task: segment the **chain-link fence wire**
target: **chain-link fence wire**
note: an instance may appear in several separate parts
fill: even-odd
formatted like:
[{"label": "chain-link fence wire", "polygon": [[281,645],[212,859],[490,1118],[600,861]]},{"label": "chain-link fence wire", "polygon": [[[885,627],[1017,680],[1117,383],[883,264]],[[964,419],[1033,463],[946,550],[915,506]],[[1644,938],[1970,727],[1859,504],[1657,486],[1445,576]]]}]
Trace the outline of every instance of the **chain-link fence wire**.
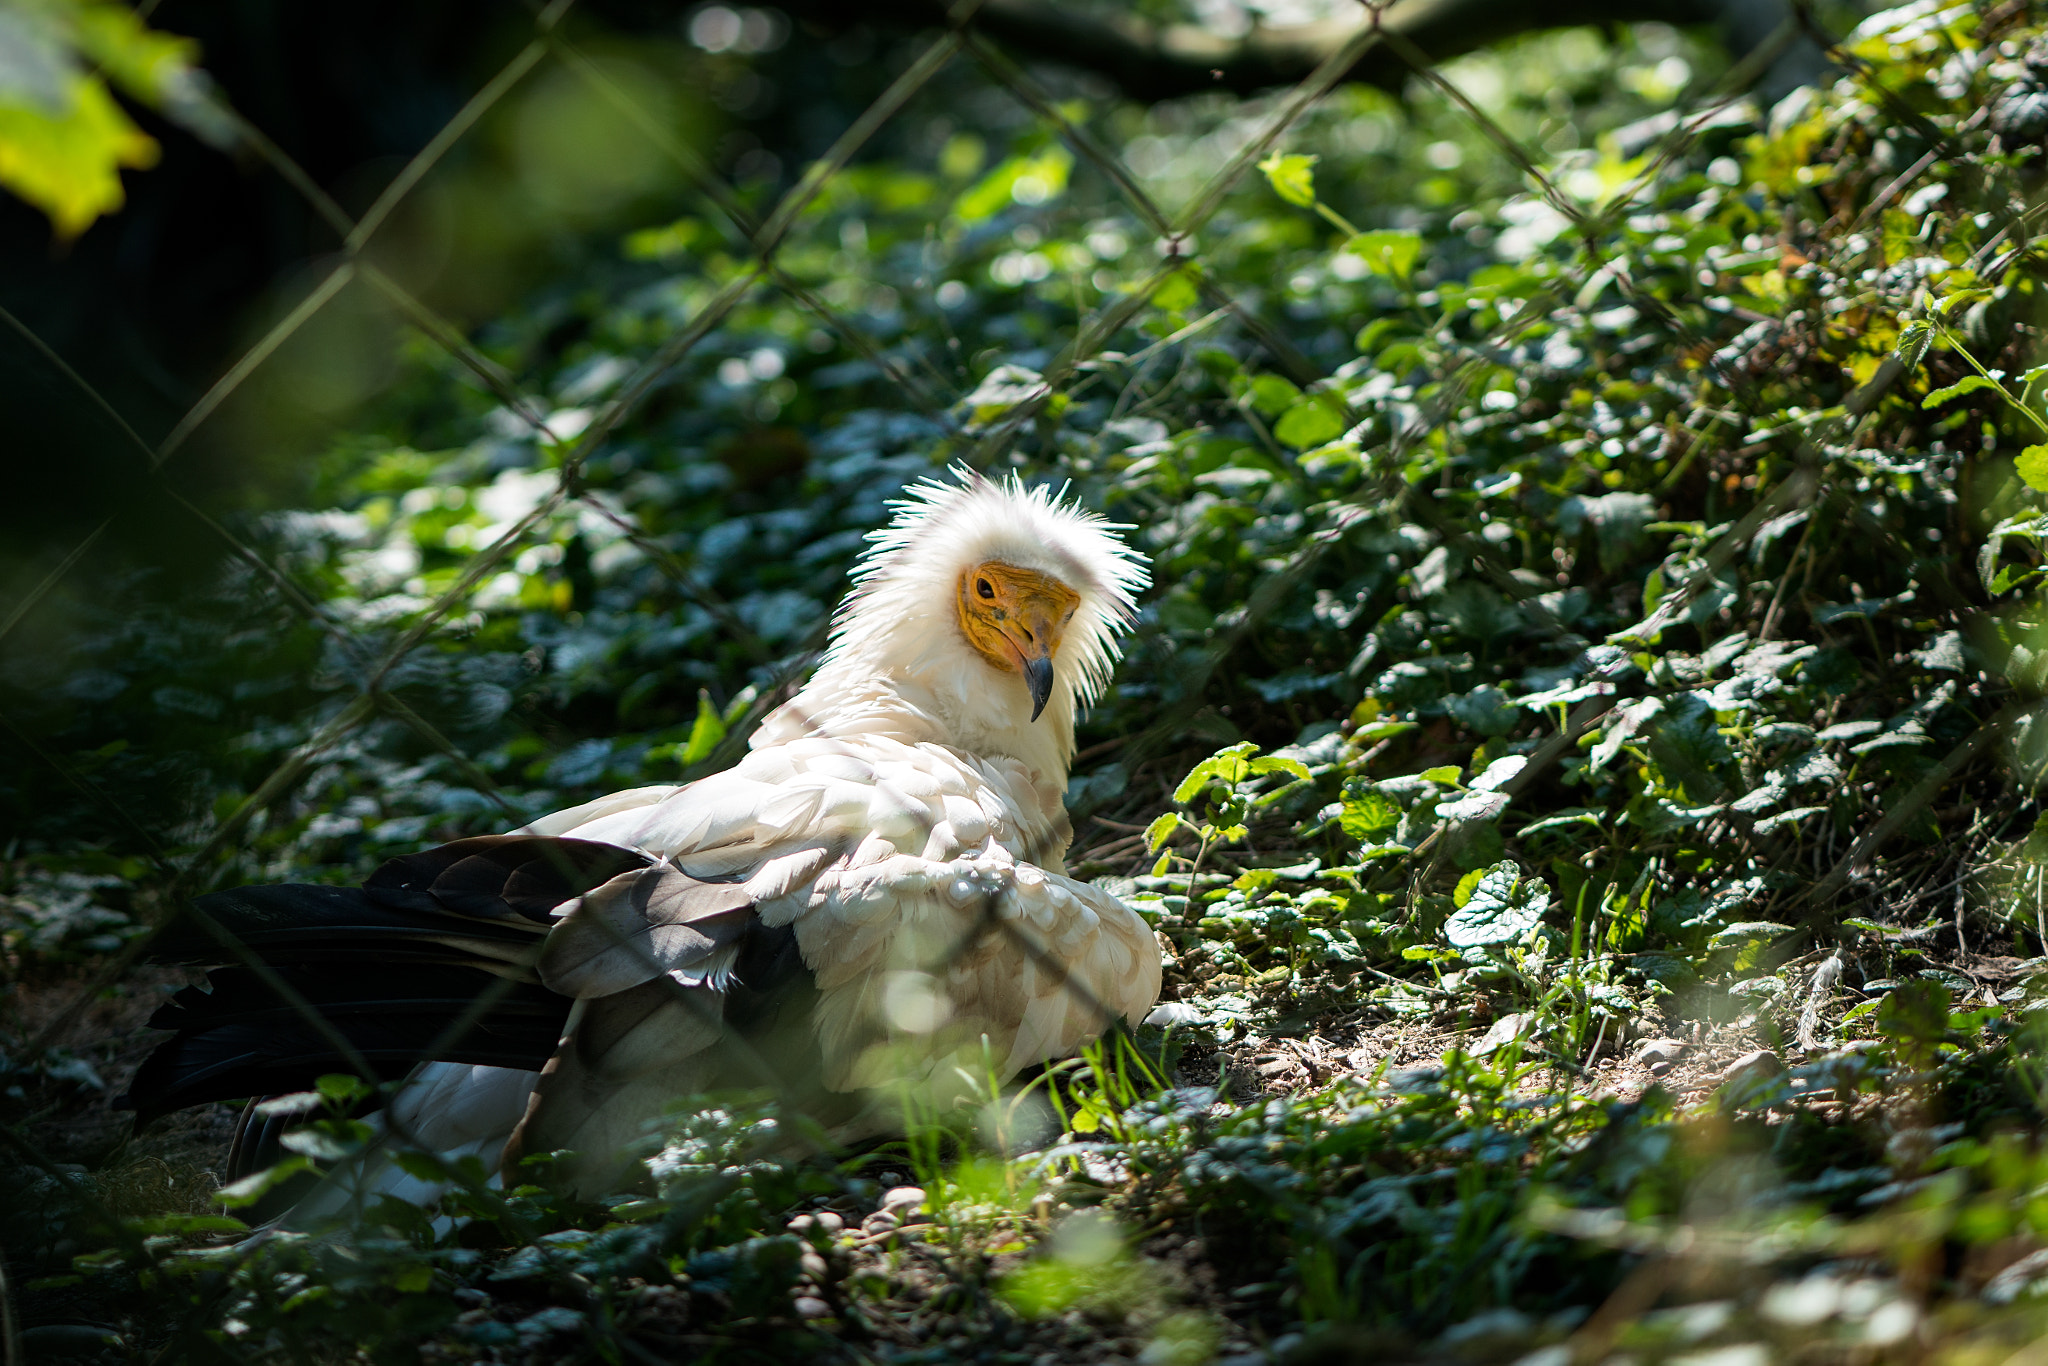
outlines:
[{"label": "chain-link fence wire", "polygon": [[[122,432],[161,497],[204,525],[328,639],[357,672],[358,691],[181,857],[164,848],[115,796],[10,717],[0,719],[22,744],[110,814],[166,880],[168,909],[213,886],[228,852],[259,814],[296,790],[319,759],[376,718],[397,721],[450,761],[514,828],[527,816],[473,759],[389,686],[394,673],[561,509],[577,503],[613,524],[753,662],[776,671],[713,759],[728,762],[754,723],[781,700],[823,640],[823,622],[793,651],[778,650],[672,552],[583,486],[582,471],[669,373],[758,291],[780,291],[885,376],[902,397],[946,432],[932,461],[1000,467],[1022,433],[1057,401],[1107,382],[1100,360],[1169,280],[1192,278],[1208,311],[1176,332],[1116,358],[1119,372],[1132,376],[1215,328],[1239,329],[1296,385],[1334,396],[1350,426],[1370,417],[1287,341],[1285,323],[1242,301],[1219,271],[1205,271],[1197,236],[1264,159],[1371,48],[1386,44],[1490,139],[1582,239],[1586,252],[1534,300],[1466,344],[1418,418],[1398,423],[1371,463],[1379,476],[1359,495],[1320,507],[1287,561],[1269,569],[1236,621],[1214,634],[1179,702],[1129,742],[1127,763],[1161,749],[1194,712],[1207,679],[1353,526],[1388,509],[1437,535],[1512,600],[1535,609],[1534,591],[1402,473],[1403,456],[1462,406],[1474,374],[1494,363],[1557,304],[1606,284],[1687,344],[1703,343],[1603,251],[1603,237],[1661,172],[1802,32],[1824,38],[1807,8],[1712,87],[1690,92],[1630,183],[1590,208],[1545,174],[1543,157],[1520,144],[1384,20],[1391,5],[1367,4],[1367,22],[1296,88],[1267,100],[1259,127],[1185,204],[1171,209],[1030,74],[974,30],[976,0],[956,5],[945,27],[764,216],[749,212],[740,194],[561,31],[570,0],[556,0],[538,13],[531,38],[396,175],[361,217],[351,217],[261,130],[226,109],[243,146],[304,199],[343,242],[299,301],[225,371],[159,442],[151,443],[10,313],[0,315]],[[386,643],[360,636],[259,548],[185,498],[168,481],[170,464],[208,420],[318,314],[358,281],[385,297],[422,339],[450,357],[540,438],[564,451],[553,490],[469,559],[455,580]],[[637,369],[580,432],[565,441],[549,429],[546,404],[365,253],[379,231],[436,166],[516,87],[553,63],[621,112],[694,185],[743,264]],[[1141,281],[1079,316],[1032,393],[982,428],[955,420],[961,399],[936,370],[914,373],[886,355],[857,320],[796,278],[778,259],[803,230],[803,214],[943,68],[966,60],[1105,179],[1159,240],[1160,261]],[[1719,538],[1628,637],[1650,636],[1692,602],[1770,519],[1813,502],[1821,485],[1818,446],[1859,423],[1901,371],[1892,361],[1851,398],[1833,428],[1812,431],[1797,468]],[[28,1045],[29,1058],[48,1050],[93,997],[147,955],[159,925],[126,943]],[[221,930],[223,954],[259,975],[371,1083],[376,1070],[260,957]],[[1606,713],[1610,690],[1595,688],[1540,745],[1512,785],[1525,788]],[[101,522],[0,620],[0,644],[104,543],[111,522]],[[1055,958],[989,909],[957,953],[989,933],[1009,935],[1067,991],[1085,992]],[[1741,375],[1729,374],[1735,411],[1695,409],[1686,421],[1688,464],[1726,421],[1749,415]],[[1931,150],[1864,209],[1868,219],[1936,161],[1944,136],[1926,128]],[[2017,232],[2026,209],[2009,207],[1983,249],[1982,269],[1995,276],[2018,255],[1993,262],[1989,252]],[[1836,868],[1837,881],[1886,834],[1881,821]],[[451,1039],[480,1019],[498,997],[488,992],[449,1030]],[[1280,451],[1249,406],[1243,415],[1276,455]],[[6,1143],[54,1170],[17,1132]],[[1857,77],[1864,70],[1829,44],[1838,61]],[[1988,726],[1965,745],[1981,749]]]}]

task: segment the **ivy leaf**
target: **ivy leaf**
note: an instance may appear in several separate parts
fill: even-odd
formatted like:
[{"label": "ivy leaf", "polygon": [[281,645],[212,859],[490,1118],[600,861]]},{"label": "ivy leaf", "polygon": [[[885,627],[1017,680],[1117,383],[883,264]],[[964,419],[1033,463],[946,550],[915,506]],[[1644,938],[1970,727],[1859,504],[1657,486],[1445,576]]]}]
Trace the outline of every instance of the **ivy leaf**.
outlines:
[{"label": "ivy leaf", "polygon": [[1313,207],[1316,197],[1313,182],[1313,168],[1319,158],[1312,154],[1287,154],[1275,151],[1258,164],[1258,169],[1265,175],[1274,191],[1286,202],[1301,207]]},{"label": "ivy leaf", "polygon": [[1176,812],[1167,812],[1150,823],[1145,833],[1146,842],[1148,851],[1157,852],[1181,825],[1181,817]]},{"label": "ivy leaf", "polygon": [[1971,375],[1954,384],[1933,391],[1924,398],[1921,405],[1924,410],[1936,408],[1960,396],[1986,389],[1999,390],[2001,386],[1994,380],[1984,375]]},{"label": "ivy leaf", "polygon": [[1447,942],[1460,949],[1517,941],[1541,921],[1550,906],[1550,889],[1540,879],[1522,876],[1518,866],[1510,860],[1485,869],[1474,882],[1465,901],[1446,922],[1443,933]]}]

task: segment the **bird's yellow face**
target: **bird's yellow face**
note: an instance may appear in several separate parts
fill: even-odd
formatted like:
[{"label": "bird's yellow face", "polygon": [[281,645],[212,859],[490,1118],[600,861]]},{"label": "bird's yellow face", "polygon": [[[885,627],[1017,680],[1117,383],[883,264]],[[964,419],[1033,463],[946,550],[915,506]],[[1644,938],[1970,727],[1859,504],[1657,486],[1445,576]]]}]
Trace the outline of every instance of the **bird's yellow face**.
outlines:
[{"label": "bird's yellow face", "polygon": [[1052,663],[1065,629],[1080,602],[1079,594],[1055,577],[993,559],[969,568],[960,579],[958,597],[960,626],[969,643],[998,670],[1022,673],[1034,701],[1033,721],[1043,711],[1053,683]]}]

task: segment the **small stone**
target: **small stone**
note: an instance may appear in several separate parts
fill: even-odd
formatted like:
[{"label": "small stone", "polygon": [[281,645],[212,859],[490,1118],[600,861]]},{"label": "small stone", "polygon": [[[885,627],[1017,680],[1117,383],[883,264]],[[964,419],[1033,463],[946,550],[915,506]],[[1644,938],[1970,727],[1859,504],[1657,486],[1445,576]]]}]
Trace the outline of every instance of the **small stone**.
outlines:
[{"label": "small stone", "polygon": [[844,1229],[844,1220],[837,1212],[828,1209],[817,1211],[812,1217],[819,1228],[829,1234],[835,1234]]},{"label": "small stone", "polygon": [[861,1223],[861,1230],[863,1234],[871,1237],[894,1231],[900,1227],[902,1221],[894,1211],[884,1210],[870,1215]]},{"label": "small stone", "polygon": [[1784,1070],[1783,1062],[1775,1052],[1769,1049],[1758,1049],[1737,1058],[1723,1071],[1721,1079],[1724,1083],[1773,1076]]},{"label": "small stone", "polygon": [[1673,1070],[1673,1064],[1662,1060],[1650,1064],[1649,1070],[1653,1076],[1660,1077],[1667,1075]]},{"label": "small stone", "polygon": [[823,1282],[829,1274],[829,1266],[825,1258],[815,1250],[807,1249],[800,1256],[799,1265],[803,1274],[815,1282]]},{"label": "small stone", "polygon": [[882,1197],[881,1210],[885,1212],[895,1212],[902,1218],[908,1218],[925,1202],[926,1192],[917,1186],[901,1185],[887,1191]]},{"label": "small stone", "polygon": [[1690,1048],[1689,1044],[1677,1038],[1661,1037],[1646,1040],[1635,1049],[1634,1057],[1637,1062],[1654,1067],[1658,1063],[1674,1063],[1683,1057]]},{"label": "small stone", "polygon": [[793,1303],[794,1310],[801,1318],[814,1319],[830,1317],[832,1313],[831,1306],[824,1300],[813,1296],[806,1295],[796,1297]]}]

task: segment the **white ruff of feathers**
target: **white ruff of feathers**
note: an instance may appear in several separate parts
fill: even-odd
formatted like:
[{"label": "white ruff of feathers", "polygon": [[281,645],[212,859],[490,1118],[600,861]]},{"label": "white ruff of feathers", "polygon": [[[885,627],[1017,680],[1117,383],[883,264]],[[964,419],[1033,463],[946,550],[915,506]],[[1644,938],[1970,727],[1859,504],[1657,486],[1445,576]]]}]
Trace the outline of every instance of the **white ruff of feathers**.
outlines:
[{"label": "white ruff of feathers", "polygon": [[[836,614],[830,647],[812,681],[755,736],[754,747],[786,742],[803,734],[844,736],[883,734],[912,743],[940,743],[983,757],[1010,756],[1036,769],[1050,785],[1063,789],[1073,751],[1075,712],[1101,695],[1120,652],[1116,638],[1135,618],[1134,595],[1150,582],[1143,561],[1117,537],[1120,528],[1045,487],[1026,489],[1014,474],[1000,483],[956,465],[952,482],[931,480],[908,487],[890,526],[869,534],[872,545],[852,574],[855,586]],[[1021,673],[997,668],[969,643],[958,622],[959,582],[969,569],[991,559],[1046,574],[1069,586],[1080,598],[1054,660],[1054,686],[1042,717],[1032,721],[1033,702]]]}]

